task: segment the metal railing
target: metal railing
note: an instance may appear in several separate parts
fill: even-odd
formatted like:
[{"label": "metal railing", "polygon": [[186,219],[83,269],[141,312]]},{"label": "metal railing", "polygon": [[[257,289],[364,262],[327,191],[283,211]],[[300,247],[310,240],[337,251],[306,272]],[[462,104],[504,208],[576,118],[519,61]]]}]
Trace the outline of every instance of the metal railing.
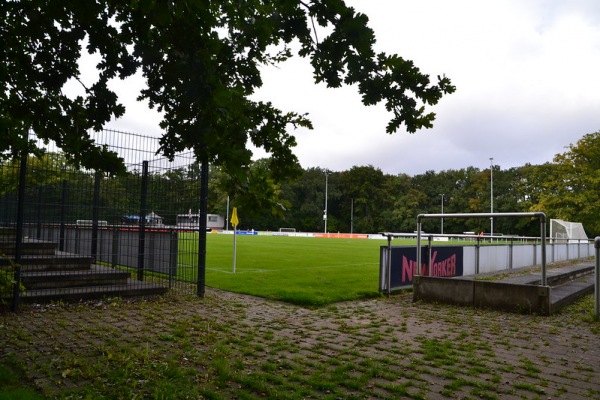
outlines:
[{"label": "metal railing", "polygon": [[[422,220],[425,219],[458,218],[485,218],[490,219],[495,217],[512,218],[538,218],[540,222],[541,254],[542,275],[541,286],[547,286],[546,244],[546,215],[541,212],[532,212],[526,213],[517,212],[513,213],[466,213],[444,214],[421,214],[417,216],[417,266],[421,265],[421,248]],[[419,273],[419,267],[417,269],[417,277]]]}]

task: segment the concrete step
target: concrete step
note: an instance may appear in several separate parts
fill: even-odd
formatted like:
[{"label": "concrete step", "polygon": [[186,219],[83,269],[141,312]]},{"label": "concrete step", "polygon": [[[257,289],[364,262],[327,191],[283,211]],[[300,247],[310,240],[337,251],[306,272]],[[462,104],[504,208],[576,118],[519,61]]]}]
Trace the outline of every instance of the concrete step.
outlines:
[{"label": "concrete step", "polygon": [[41,289],[33,290],[25,290],[21,296],[21,301],[28,303],[47,303],[53,301],[74,301],[114,297],[156,296],[165,294],[168,290],[166,287],[146,282],[137,281],[130,279],[126,284],[93,286],[73,288],[74,287],[64,288]]},{"label": "concrete step", "polygon": [[[547,269],[547,284],[550,286],[557,286],[571,281],[587,275],[593,273],[595,267],[593,262],[587,262],[578,264],[552,268]],[[514,275],[502,279],[498,279],[499,282],[518,284],[541,285],[542,277],[541,271],[536,271],[534,272]],[[510,274],[510,270],[505,270]]]},{"label": "concrete step", "polygon": [[[584,262],[582,263],[552,268],[547,269],[547,283],[550,287],[550,314],[555,313],[564,307],[574,302],[580,298],[586,295],[594,292],[595,279],[594,278],[595,262]],[[499,282],[514,284],[541,285],[541,271],[536,271],[528,274],[518,275],[499,280]]]},{"label": "concrete step", "polygon": [[93,265],[90,269],[86,270],[40,271],[28,271],[22,272],[21,277],[23,284],[27,290],[38,289],[59,288],[93,286],[114,285],[119,285],[126,284],[131,275],[129,272],[114,269],[97,265]]},{"label": "concrete step", "polygon": [[[89,270],[94,260],[90,257],[82,256],[66,253],[56,252],[58,253],[55,255],[22,256],[20,263],[23,272],[38,271],[54,271],[77,270]],[[9,265],[9,260],[5,259],[0,259],[0,265]]]},{"label": "concrete step", "polygon": [[586,275],[562,284],[551,288],[550,297],[551,313],[555,313],[562,308],[574,302],[583,296],[594,293],[595,279],[595,274],[592,272]]},{"label": "concrete step", "polygon": [[8,241],[13,240],[17,237],[16,232],[17,234],[16,228],[10,227],[0,227],[0,241]]},{"label": "concrete step", "polygon": [[511,311],[540,313],[545,315],[555,313],[563,307],[572,303],[581,297],[593,292],[595,283],[595,262],[588,261],[566,266],[552,266],[547,271],[547,280],[548,286],[541,286],[541,272],[539,268],[526,268],[498,271],[491,273],[450,278],[428,277],[419,277],[419,281],[413,282],[413,300],[420,300],[461,305],[466,305]]},{"label": "concrete step", "polygon": [[[22,256],[19,262],[21,269],[21,279],[25,289],[21,294],[20,301],[34,303],[44,303],[54,301],[73,301],[111,297],[152,296],[165,294],[168,288],[156,284],[132,280],[130,272],[93,264],[93,258],[65,252],[57,251],[57,243],[32,239],[24,239]],[[5,256],[0,258],[0,266],[9,266],[14,261],[15,245],[14,231],[7,229],[0,229],[0,253]]]},{"label": "concrete step", "polygon": [[[22,243],[22,255],[50,255],[54,254],[57,248],[57,244],[55,242],[45,241],[30,239],[25,239]],[[15,244],[14,240],[11,241],[0,241],[0,254],[4,253],[3,254],[7,256],[13,256],[15,253]]]}]

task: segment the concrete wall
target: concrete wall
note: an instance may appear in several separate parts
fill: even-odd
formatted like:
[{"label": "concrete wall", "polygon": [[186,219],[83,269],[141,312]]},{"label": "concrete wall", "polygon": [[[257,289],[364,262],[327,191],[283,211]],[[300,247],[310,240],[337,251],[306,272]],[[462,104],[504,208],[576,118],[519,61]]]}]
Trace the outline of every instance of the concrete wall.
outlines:
[{"label": "concrete wall", "polygon": [[[115,227],[99,227],[98,232],[96,261],[104,262],[114,266],[119,265],[138,269],[139,263],[139,230],[135,228]],[[178,239],[177,230],[148,228],[145,233],[143,265],[144,270],[168,274],[174,277],[177,273]],[[65,229],[64,245],[63,251],[83,256],[92,256],[92,226],[67,225]],[[41,232],[40,239],[60,243],[60,227],[56,225],[43,225]],[[25,234],[30,237],[37,237],[37,229],[35,225],[25,227]]]},{"label": "concrete wall", "polygon": [[453,278],[444,278],[420,276],[413,283],[413,301],[437,302],[467,306],[474,306],[482,308],[489,308],[508,311],[515,311],[541,314],[546,315],[550,313],[550,288],[535,285],[513,284],[489,281],[482,281]]}]

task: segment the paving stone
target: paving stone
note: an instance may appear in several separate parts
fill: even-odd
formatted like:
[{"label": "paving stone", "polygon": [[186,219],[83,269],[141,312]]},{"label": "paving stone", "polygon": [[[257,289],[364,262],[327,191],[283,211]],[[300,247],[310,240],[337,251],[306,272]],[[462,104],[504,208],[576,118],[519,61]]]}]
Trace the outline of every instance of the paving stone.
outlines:
[{"label": "paving stone", "polygon": [[[91,383],[72,372],[65,356],[92,362],[125,348],[151,352],[156,357],[181,357],[181,364],[198,369],[198,381],[220,392],[224,398],[236,398],[236,391],[247,389],[238,381],[229,381],[223,386],[217,385],[209,367],[214,355],[225,350],[230,360],[238,360],[245,374],[261,374],[273,390],[283,384],[287,393],[294,388],[306,398],[333,396],[341,398],[397,398],[401,384],[406,384],[409,395],[427,399],[488,397],[506,399],[523,398],[600,399],[600,323],[575,318],[567,314],[544,317],[432,304],[411,303],[409,294],[376,299],[343,303],[320,309],[308,309],[264,299],[209,289],[204,299],[191,298],[157,299],[145,301],[97,302],[75,305],[26,306],[21,313],[4,315],[0,337],[0,357],[14,357],[26,365],[31,384],[46,393],[58,393],[68,387],[75,388]],[[314,376],[332,380],[337,373],[347,377],[334,393],[321,390],[310,379]],[[186,349],[179,348],[176,336],[185,335]],[[262,393],[255,393],[257,398],[270,396]]]}]

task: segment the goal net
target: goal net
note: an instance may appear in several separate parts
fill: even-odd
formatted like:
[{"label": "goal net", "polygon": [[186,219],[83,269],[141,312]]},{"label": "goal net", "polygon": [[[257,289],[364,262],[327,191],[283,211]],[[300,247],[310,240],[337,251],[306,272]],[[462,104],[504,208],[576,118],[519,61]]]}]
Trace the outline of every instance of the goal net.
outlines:
[{"label": "goal net", "polygon": [[294,228],[279,228],[279,232],[296,232],[296,229]]},{"label": "goal net", "polygon": [[582,240],[588,241],[588,237],[584,229],[582,224],[578,222],[570,222],[557,219],[550,219],[550,236],[555,242],[570,243],[576,243]]}]

